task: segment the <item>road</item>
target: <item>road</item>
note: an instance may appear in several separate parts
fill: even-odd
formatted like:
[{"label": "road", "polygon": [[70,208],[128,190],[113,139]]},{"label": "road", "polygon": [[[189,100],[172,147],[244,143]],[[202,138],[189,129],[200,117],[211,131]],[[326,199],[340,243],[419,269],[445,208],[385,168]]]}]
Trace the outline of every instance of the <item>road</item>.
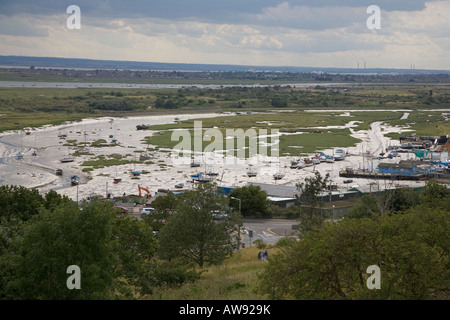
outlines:
[{"label": "road", "polygon": [[[296,220],[278,219],[244,219],[243,227],[241,231],[241,237],[246,246],[251,245],[256,240],[261,239],[264,243],[271,244],[275,243],[283,237],[292,235],[297,231],[292,228],[292,226],[297,224]],[[253,231],[253,236],[254,237],[250,238],[250,230]]]}]

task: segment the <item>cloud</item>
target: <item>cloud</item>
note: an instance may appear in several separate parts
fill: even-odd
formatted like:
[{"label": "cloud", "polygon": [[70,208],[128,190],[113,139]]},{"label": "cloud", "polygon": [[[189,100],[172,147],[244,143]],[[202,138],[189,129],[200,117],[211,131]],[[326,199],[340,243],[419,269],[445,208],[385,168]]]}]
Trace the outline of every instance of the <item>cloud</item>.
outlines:
[{"label": "cloud", "polygon": [[0,34],[15,36],[43,37],[48,36],[48,32],[45,23],[41,20],[30,21],[26,15],[21,15],[13,17],[6,16],[0,14]]},{"label": "cloud", "polygon": [[412,63],[430,68],[450,68],[450,36],[448,32],[450,17],[450,1],[376,1],[381,8],[382,30],[368,30],[366,26],[367,15],[366,8],[374,2],[346,0],[343,5],[336,5],[336,1],[328,0],[307,1],[247,0],[232,0],[224,2],[198,0],[188,1],[181,0],[95,1],[80,0],[75,3],[81,7],[81,30],[70,30],[66,29],[67,6],[76,2],[41,0],[38,4],[32,1],[18,0],[0,4],[0,54],[53,56],[101,59],[170,62],[265,65],[290,65],[355,67],[357,62],[366,60],[370,67],[407,67]]}]

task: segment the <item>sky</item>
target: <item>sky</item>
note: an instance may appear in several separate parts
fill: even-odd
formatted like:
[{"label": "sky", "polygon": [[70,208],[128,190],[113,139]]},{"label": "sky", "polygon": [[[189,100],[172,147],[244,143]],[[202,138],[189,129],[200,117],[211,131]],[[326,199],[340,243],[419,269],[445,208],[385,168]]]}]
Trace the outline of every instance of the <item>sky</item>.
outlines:
[{"label": "sky", "polygon": [[[329,67],[347,68],[385,68],[450,70],[450,1],[392,0],[224,0],[69,0],[0,0],[0,55],[78,58],[129,61],[267,66]],[[79,19],[66,9],[73,4],[80,8]],[[80,29],[68,28],[67,20],[80,23]],[[374,5],[380,9],[379,13],[367,9]]]}]

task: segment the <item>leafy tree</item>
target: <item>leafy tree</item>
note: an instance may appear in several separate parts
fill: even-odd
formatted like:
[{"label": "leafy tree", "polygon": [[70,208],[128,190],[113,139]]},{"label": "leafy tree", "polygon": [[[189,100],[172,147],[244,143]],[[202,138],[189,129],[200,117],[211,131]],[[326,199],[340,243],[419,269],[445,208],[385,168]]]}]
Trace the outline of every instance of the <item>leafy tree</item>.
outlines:
[{"label": "leafy tree", "polygon": [[268,215],[270,211],[269,210],[270,201],[267,198],[267,193],[258,186],[250,185],[234,189],[229,193],[228,197],[230,201],[234,208],[239,209],[239,204],[238,200],[230,199],[233,197],[241,200],[241,214],[245,217],[255,215],[261,215],[264,217]]},{"label": "leafy tree", "polygon": [[45,193],[43,206],[48,210],[52,210],[64,204],[66,204],[73,201],[69,198],[69,197],[61,195],[55,191],[54,190],[50,190],[46,195]]},{"label": "leafy tree", "polygon": [[308,231],[316,227],[320,227],[325,219],[325,214],[322,209],[323,205],[323,202],[318,195],[325,190],[329,181],[329,176],[328,172],[323,178],[320,173],[316,171],[314,177],[309,177],[305,178],[305,181],[297,184],[297,188],[300,192],[299,200],[302,208],[298,218],[299,224],[299,229],[302,233]]},{"label": "leafy tree", "polygon": [[[18,299],[102,299],[111,297],[111,287],[113,279],[111,265],[115,259],[111,240],[114,215],[111,211],[111,204],[96,202],[83,203],[80,209],[75,202],[66,203],[52,211],[45,209],[38,215],[33,216],[29,222],[25,225],[20,237],[16,239],[12,249],[9,254],[10,261],[15,271],[15,276],[8,286],[8,291],[11,298]],[[68,279],[67,268],[72,265],[77,265],[81,270],[81,290],[69,290],[66,285],[67,277]]]},{"label": "leafy tree", "polygon": [[421,196],[421,201],[423,206],[427,207],[436,208],[441,208],[446,209],[450,208],[450,190],[446,186],[439,183],[435,180],[429,180],[425,186]]},{"label": "leafy tree", "polygon": [[44,200],[36,189],[31,190],[22,186],[4,185],[0,187],[0,206],[2,209],[0,212],[0,218],[4,217],[7,221],[14,217],[24,221],[39,213],[40,206],[44,203]]},{"label": "leafy tree", "polygon": [[160,247],[159,256],[164,259],[176,259],[178,258],[187,263],[195,263],[202,267],[205,263],[214,264],[220,264],[237,246],[236,228],[240,222],[236,213],[229,213],[227,217],[218,218],[214,213],[222,213],[227,212],[228,203],[228,199],[222,195],[218,194],[216,185],[212,184],[202,184],[195,190],[185,192],[177,202],[176,212],[169,217],[167,225],[162,228],[159,233]]},{"label": "leafy tree", "polygon": [[143,216],[143,220],[155,231],[159,231],[165,224],[170,215],[174,213],[176,209],[178,198],[174,193],[170,192],[164,196],[159,196],[155,198],[152,202],[152,206],[155,210],[155,212],[151,214]]},{"label": "leafy tree", "polygon": [[346,218],[369,218],[374,217],[374,216],[379,214],[378,208],[375,197],[372,195],[368,194],[364,194],[360,199],[359,204],[353,207],[347,215]]},{"label": "leafy tree", "polygon": [[112,265],[112,269],[115,281],[115,288],[128,297],[132,297],[133,293],[130,288],[132,287],[142,294],[151,293],[153,284],[151,272],[153,265],[152,259],[158,248],[158,242],[153,234],[152,228],[141,220],[126,216],[122,216],[114,219],[112,234],[112,241],[114,241],[114,249],[116,260]]},{"label": "leafy tree", "polygon": [[[450,236],[448,232],[450,225],[450,211],[438,208],[425,210],[418,206],[398,215],[383,215],[376,218],[345,219],[335,224],[326,224],[315,232],[307,232],[301,242],[285,242],[278,254],[273,255],[261,277],[262,281],[261,289],[273,299],[442,299],[446,300],[450,298],[450,249]],[[371,265],[378,265],[381,271],[381,288],[377,290],[368,290],[366,268]]]}]

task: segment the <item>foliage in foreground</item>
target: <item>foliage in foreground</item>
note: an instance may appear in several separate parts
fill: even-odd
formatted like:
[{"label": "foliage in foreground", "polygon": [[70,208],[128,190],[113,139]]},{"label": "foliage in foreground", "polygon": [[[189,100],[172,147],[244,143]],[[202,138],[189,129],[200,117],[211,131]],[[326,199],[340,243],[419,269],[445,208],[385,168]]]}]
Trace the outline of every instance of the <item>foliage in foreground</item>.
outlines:
[{"label": "foliage in foreground", "polygon": [[[450,193],[444,187],[430,181],[420,198],[421,202],[405,210],[380,212],[356,218],[347,218],[335,223],[325,223],[319,228],[315,228],[304,234],[300,241],[284,241],[280,243],[282,249],[279,254],[273,256],[261,277],[261,288],[273,299],[404,299],[412,300],[421,299],[431,299],[446,300],[450,298],[450,213],[448,205]],[[368,290],[367,282],[369,275],[366,268],[373,265],[379,266],[381,274],[381,289]]]}]

